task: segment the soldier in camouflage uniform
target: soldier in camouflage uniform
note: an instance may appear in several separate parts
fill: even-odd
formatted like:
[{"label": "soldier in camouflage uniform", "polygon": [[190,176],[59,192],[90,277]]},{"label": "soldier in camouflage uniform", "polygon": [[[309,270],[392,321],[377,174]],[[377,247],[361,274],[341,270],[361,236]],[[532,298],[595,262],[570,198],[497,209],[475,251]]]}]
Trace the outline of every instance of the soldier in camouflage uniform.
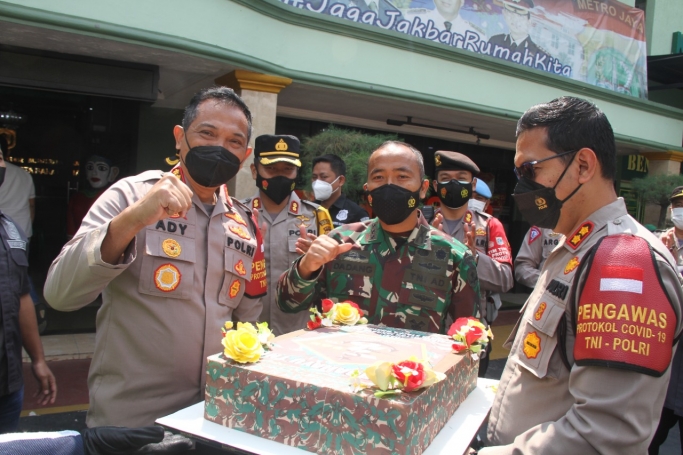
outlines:
[{"label": "soldier in camouflage uniform", "polygon": [[454,318],[473,315],[477,311],[479,287],[474,259],[467,247],[429,225],[417,208],[418,202],[426,193],[429,182],[422,179],[424,168],[421,154],[409,145],[389,140],[372,154],[368,163],[368,181],[365,186],[377,218],[367,221],[342,226],[315,240],[306,254],[299,259],[280,278],[277,291],[279,307],[286,312],[304,311],[324,297],[337,301],[352,301],[358,304],[370,323],[431,332],[444,332],[448,313]]}]

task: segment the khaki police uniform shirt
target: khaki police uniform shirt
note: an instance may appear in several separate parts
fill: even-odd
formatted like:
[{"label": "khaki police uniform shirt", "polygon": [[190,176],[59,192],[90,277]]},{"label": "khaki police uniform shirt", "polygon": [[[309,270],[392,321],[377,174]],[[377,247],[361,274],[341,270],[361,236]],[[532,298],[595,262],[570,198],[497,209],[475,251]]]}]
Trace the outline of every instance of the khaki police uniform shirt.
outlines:
[{"label": "khaki police uniform shirt", "polygon": [[[576,276],[577,271],[587,270],[579,266],[586,253],[604,236],[625,233],[644,238],[654,250],[663,290],[668,297],[678,320],[674,333],[680,334],[680,316],[683,293],[680,280],[672,257],[653,235],[628,215],[622,198],[595,211],[587,220],[594,226],[584,230],[585,222],[553,251],[546,261],[535,289],[523,308],[523,314],[508,340],[512,347],[489,418],[488,437],[490,446],[479,451],[481,455],[508,454],[640,454],[645,454],[658,423],[665,396],[671,368],[667,368],[660,378],[625,369],[594,366],[579,366],[574,362],[575,326],[573,315],[587,275],[603,276],[603,271],[592,268],[588,274]],[[644,343],[657,350],[658,339],[654,337]],[[571,369],[567,369],[562,358],[563,352]],[[564,340],[566,348],[562,350],[560,338]],[[657,282],[644,286],[659,286]],[[642,305],[649,305],[645,297]],[[616,327],[621,330],[622,320]]]},{"label": "khaki police uniform shirt", "polygon": [[540,228],[533,226],[528,231],[517,255],[514,262],[514,267],[515,279],[522,284],[531,288],[535,286],[540,275],[540,271],[545,261],[552,251],[560,242],[564,237],[562,234],[553,232],[551,229]]},{"label": "khaki police uniform shirt", "polygon": [[[482,295],[480,308],[481,316],[491,323],[494,319],[500,306],[500,297],[495,294],[507,292],[514,286],[514,281],[512,267],[511,249],[501,223],[495,218],[487,214],[474,210],[468,210],[461,220],[451,232],[445,232],[461,243],[465,243],[465,236],[464,223],[475,223],[475,247],[480,254],[477,263],[477,271]],[[494,223],[491,231],[489,223]],[[444,229],[447,229],[444,222]]]},{"label": "khaki police uniform shirt", "polygon": [[212,213],[208,213],[196,194],[192,199],[193,205],[185,217],[168,218],[143,228],[127,248],[120,262],[114,265],[106,263],[101,259],[101,246],[112,218],[143,197],[162,176],[162,171],[149,171],[115,182],[92,206],[75,237],[66,244],[50,268],[45,286],[45,298],[53,308],[63,311],[73,311],[85,306],[102,293],[102,305],[97,315],[96,343],[88,378],[90,405],[87,418],[87,426],[114,425],[132,427],[152,425],[156,419],[203,400],[207,356],[223,351],[221,327],[227,320],[256,321],[262,306],[260,299],[245,295],[257,246],[249,211],[227,195],[225,186],[221,187]]},{"label": "khaki police uniform shirt", "polygon": [[[304,226],[307,232],[317,236],[326,234],[332,230],[332,222],[327,210],[323,207],[308,201],[302,201],[295,192],[291,193],[288,204],[274,219],[263,209],[259,193],[252,198],[244,200],[244,204],[254,210],[259,210],[259,223],[266,222],[267,226],[264,236],[264,244],[268,283],[269,288],[274,290],[280,277],[300,255],[296,252],[296,242],[300,235],[300,226]],[[311,314],[307,311],[293,314],[282,312],[277,305],[277,296],[276,292],[270,292],[268,296],[263,299],[263,309],[258,320],[267,322],[273,333],[277,336],[305,328]]]},{"label": "khaki police uniform shirt", "polygon": [[675,228],[671,228],[660,234],[659,238],[662,240],[666,237],[671,235],[674,240],[674,243],[670,251],[676,260],[678,266],[683,267],[683,248],[679,247],[679,239],[675,235]]}]

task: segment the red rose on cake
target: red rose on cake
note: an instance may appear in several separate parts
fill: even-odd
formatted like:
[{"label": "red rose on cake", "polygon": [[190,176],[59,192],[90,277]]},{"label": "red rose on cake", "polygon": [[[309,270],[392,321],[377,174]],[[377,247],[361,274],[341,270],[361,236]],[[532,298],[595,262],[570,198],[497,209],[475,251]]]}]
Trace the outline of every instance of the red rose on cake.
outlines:
[{"label": "red rose on cake", "polygon": [[392,374],[399,382],[403,384],[403,390],[409,392],[417,389],[423,384],[426,376],[425,375],[424,367],[422,363],[411,361],[403,361],[399,363],[392,365]]},{"label": "red rose on cake", "polygon": [[477,358],[480,351],[486,347],[490,339],[493,339],[493,335],[488,327],[475,318],[471,317],[456,319],[448,330],[447,334],[453,338],[455,342],[452,346],[455,352],[460,353],[471,352],[473,357]]}]

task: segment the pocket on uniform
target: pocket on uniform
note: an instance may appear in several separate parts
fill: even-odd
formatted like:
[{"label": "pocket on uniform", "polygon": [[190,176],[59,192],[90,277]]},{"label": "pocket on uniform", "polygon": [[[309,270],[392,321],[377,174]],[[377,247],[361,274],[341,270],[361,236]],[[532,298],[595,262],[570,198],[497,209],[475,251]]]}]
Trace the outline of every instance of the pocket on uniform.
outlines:
[{"label": "pocket on uniform", "polygon": [[556,332],[565,311],[564,306],[556,302],[556,298],[546,291],[534,305],[529,307],[520,324],[519,332],[521,346],[518,355],[518,362],[533,374],[540,378],[546,377],[549,370],[549,364],[558,343]]},{"label": "pocket on uniform", "polygon": [[234,309],[238,306],[245,291],[246,282],[251,278],[253,259],[247,255],[243,255],[233,250],[226,248],[224,254],[224,269],[225,269],[223,285],[219,294],[218,303],[222,305],[230,307]]},{"label": "pocket on uniform", "polygon": [[161,232],[147,230],[145,244],[140,275],[139,288],[139,293],[162,297],[180,299],[186,299],[190,297],[194,282],[195,246],[194,240]]}]

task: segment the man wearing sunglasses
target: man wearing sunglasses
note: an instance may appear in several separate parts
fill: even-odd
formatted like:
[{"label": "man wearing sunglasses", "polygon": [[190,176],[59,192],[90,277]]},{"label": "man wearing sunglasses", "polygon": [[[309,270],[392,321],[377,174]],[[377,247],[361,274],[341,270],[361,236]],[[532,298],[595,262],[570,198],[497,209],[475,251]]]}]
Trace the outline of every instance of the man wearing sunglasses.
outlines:
[{"label": "man wearing sunglasses", "polygon": [[[480,316],[490,323],[494,320],[500,307],[500,298],[497,293],[507,292],[514,284],[511,249],[503,227],[498,219],[485,213],[480,203],[472,198],[476,188],[473,184],[473,179],[480,171],[478,166],[466,155],[451,151],[437,151],[434,156],[435,164],[435,179],[432,183],[435,192],[440,200],[440,211],[434,219],[431,225],[445,232],[468,247],[477,260],[477,272],[480,281],[481,299]],[[485,355],[480,361],[479,376],[484,377],[488,366],[489,356]],[[491,343],[486,353],[490,353]],[[482,182],[476,184],[487,186]]]},{"label": "man wearing sunglasses", "polygon": [[489,447],[480,450],[480,455],[541,453],[545,455],[575,453],[645,454],[659,419],[669,379],[671,360],[681,328],[680,319],[683,290],[673,257],[655,236],[628,215],[624,201],[615,194],[616,150],[613,131],[605,115],[593,103],[573,97],[564,97],[530,108],[518,122],[515,164],[519,180],[513,196],[524,217],[533,225],[554,230],[567,236],[547,259],[518,324],[508,340],[511,350],[487,424]]}]

